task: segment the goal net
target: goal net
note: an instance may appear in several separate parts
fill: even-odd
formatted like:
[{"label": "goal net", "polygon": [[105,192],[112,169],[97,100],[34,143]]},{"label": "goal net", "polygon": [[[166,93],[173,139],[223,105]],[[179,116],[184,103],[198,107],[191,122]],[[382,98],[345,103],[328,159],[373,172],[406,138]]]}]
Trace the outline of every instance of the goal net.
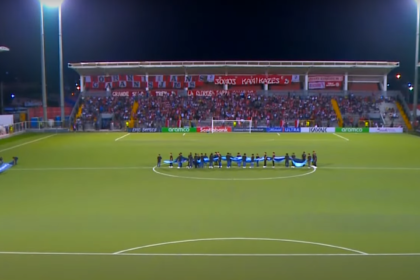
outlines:
[{"label": "goal net", "polygon": [[240,132],[251,133],[252,121],[253,120],[212,120],[211,131],[211,133],[215,133],[234,132]]}]

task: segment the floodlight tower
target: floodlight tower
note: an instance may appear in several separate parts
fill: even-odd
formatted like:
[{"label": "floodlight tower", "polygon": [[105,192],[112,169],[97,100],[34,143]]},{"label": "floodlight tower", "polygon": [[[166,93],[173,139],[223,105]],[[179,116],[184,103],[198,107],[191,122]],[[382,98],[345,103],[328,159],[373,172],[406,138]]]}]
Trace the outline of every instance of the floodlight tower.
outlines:
[{"label": "floodlight tower", "polygon": [[44,7],[58,8],[59,26],[59,67],[60,89],[60,99],[61,117],[61,121],[64,126],[65,115],[64,108],[64,90],[63,67],[63,57],[62,34],[62,23],[61,6],[64,0],[40,0],[41,16],[41,47],[42,69],[42,95],[43,109],[44,121],[47,121],[47,108],[46,85],[45,48],[44,23]]},{"label": "floodlight tower", "polygon": [[[0,114],[3,114],[4,111],[3,107],[4,109],[3,94],[3,82],[1,79],[0,84],[0,105],[1,109]],[[7,52],[11,50],[9,48],[4,46],[0,46],[0,52]]]},{"label": "floodlight tower", "polygon": [[420,29],[419,31],[420,19],[420,0],[416,0],[417,8],[417,15],[416,32],[416,36],[415,57],[415,65],[414,86],[413,106],[412,117],[412,121],[413,127],[415,126],[417,115],[418,94],[418,77],[419,57],[419,37]]}]

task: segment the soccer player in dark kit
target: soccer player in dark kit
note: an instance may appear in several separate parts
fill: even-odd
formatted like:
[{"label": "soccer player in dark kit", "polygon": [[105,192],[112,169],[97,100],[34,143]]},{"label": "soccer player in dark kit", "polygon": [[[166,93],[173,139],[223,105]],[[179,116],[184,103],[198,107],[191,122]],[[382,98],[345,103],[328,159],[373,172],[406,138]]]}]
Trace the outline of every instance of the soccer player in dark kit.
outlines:
[{"label": "soccer player in dark kit", "polygon": [[213,168],[213,164],[214,158],[213,153],[210,153],[209,160],[209,168],[212,169]]},{"label": "soccer player in dark kit", "polygon": [[260,157],[258,153],[256,154],[256,158],[257,162],[256,160],[256,166],[259,167],[259,161]]},{"label": "soccer player in dark kit", "polygon": [[173,156],[171,152],[170,154],[170,158],[169,159],[170,161],[169,168],[173,168]]},{"label": "soccer player in dark kit", "polygon": [[[241,160],[238,160],[237,163],[238,167],[241,167]],[[238,151],[237,156],[238,159],[239,157],[240,159],[241,155]]]},{"label": "soccer player in dark kit", "polygon": [[254,163],[255,157],[254,159],[254,154],[252,154],[251,157],[250,168],[253,168],[254,167]]},{"label": "soccer player in dark kit", "polygon": [[161,167],[161,163],[162,159],[161,155],[159,154],[157,158],[157,167]]},{"label": "soccer player in dark kit", "polygon": [[226,158],[227,164],[227,168],[230,168],[231,166],[231,157],[230,153],[227,153]]},{"label": "soccer player in dark kit", "polygon": [[[14,160],[8,163],[9,164],[13,166],[17,165],[18,159],[18,157],[13,157],[12,159]],[[3,158],[1,156],[0,159],[0,166],[4,164]]]},{"label": "soccer player in dark kit", "polygon": [[183,156],[182,158],[182,153],[179,153],[179,156],[177,158],[178,165],[178,169],[182,168],[182,160]]},{"label": "soccer player in dark kit", "polygon": [[302,160],[305,161],[307,156],[306,157],[306,153],[304,151],[302,155]]},{"label": "soccer player in dark kit", "polygon": [[204,168],[204,157],[203,153],[201,153],[200,160],[200,168]]},{"label": "soccer player in dark kit", "polygon": [[199,158],[197,153],[195,153],[194,160],[194,167],[197,168],[198,168],[198,160]]},{"label": "soccer player in dark kit", "polygon": [[308,153],[308,159],[307,164],[308,162],[308,168],[311,168],[312,162],[312,158],[310,153]]},{"label": "soccer player in dark kit", "polygon": [[272,168],[275,168],[275,158],[274,160],[275,156],[275,152],[273,152],[272,159]]},{"label": "soccer player in dark kit", "polygon": [[218,154],[218,164],[219,168],[222,168],[222,157],[220,152],[216,153]]},{"label": "soccer player in dark kit", "polygon": [[246,168],[246,157],[247,159],[246,154],[245,152],[244,155],[242,157],[242,162],[243,168]]},{"label": "soccer player in dark kit", "polygon": [[313,160],[313,166],[317,167],[317,155],[315,151],[314,150],[312,154]]},{"label": "soccer player in dark kit", "polygon": [[289,167],[290,157],[288,154],[289,153],[286,153],[285,158],[285,167],[288,168]]},{"label": "soccer player in dark kit", "polygon": [[264,156],[264,163],[263,168],[266,168],[267,164],[267,155],[265,151]]},{"label": "soccer player in dark kit", "polygon": [[193,163],[193,157],[191,151],[190,154],[188,156],[188,168],[191,169],[192,169]]}]

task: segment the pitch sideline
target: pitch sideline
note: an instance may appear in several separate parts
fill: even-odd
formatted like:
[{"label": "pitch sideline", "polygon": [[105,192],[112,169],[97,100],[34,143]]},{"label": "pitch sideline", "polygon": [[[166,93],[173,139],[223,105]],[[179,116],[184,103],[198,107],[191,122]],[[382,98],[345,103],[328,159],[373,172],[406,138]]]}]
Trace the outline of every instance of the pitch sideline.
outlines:
[{"label": "pitch sideline", "polygon": [[1,152],[3,152],[17,148],[30,144],[40,141],[41,141],[48,138],[55,136],[57,134],[52,134],[54,135],[50,135],[45,137],[40,138],[27,142],[25,142],[21,144],[17,145],[1,150],[0,151]]}]

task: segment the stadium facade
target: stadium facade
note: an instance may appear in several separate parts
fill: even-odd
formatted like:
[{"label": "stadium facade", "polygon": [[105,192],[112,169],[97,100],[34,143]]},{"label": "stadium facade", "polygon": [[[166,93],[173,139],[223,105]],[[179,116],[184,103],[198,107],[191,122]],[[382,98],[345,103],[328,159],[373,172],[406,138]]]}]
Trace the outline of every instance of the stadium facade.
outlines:
[{"label": "stadium facade", "polygon": [[[369,61],[156,61],[154,62],[93,62],[69,63],[68,67],[76,71],[80,76],[80,84],[81,96],[93,97],[108,96],[121,97],[178,95],[183,96],[211,96],[235,94],[255,94],[272,95],[281,94],[308,95],[321,93],[339,96],[345,96],[349,93],[369,96],[373,94],[374,98],[393,97],[400,100],[396,105],[395,109],[401,117],[400,123],[397,119],[395,124],[410,128],[410,124],[407,117],[409,110],[400,92],[391,92],[387,90],[389,73],[400,66],[399,62]],[[376,112],[375,118],[380,119],[383,113]],[[337,105],[334,109],[339,117],[340,109]]]}]

